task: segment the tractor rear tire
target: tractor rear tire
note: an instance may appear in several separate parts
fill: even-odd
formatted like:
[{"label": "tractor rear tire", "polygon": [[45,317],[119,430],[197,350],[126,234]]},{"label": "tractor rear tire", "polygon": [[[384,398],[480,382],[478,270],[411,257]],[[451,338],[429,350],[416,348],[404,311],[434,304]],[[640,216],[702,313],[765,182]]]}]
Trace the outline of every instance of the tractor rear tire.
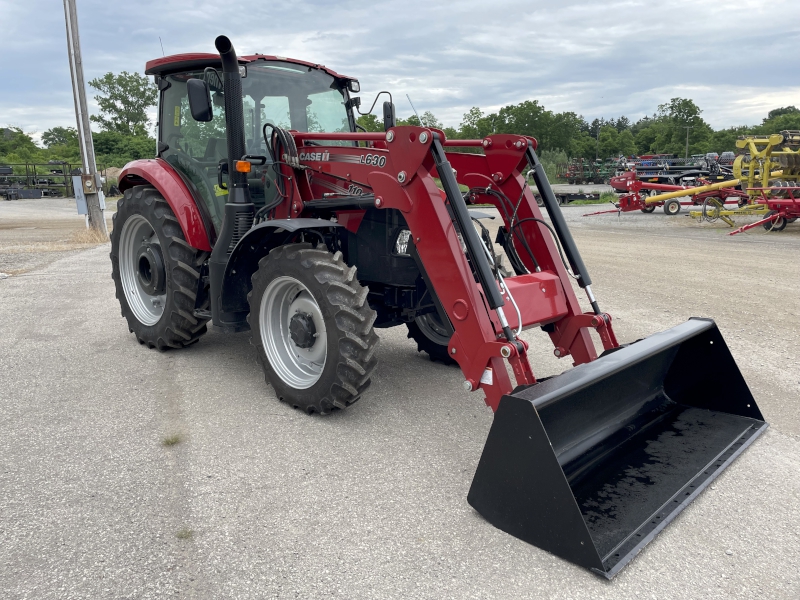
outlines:
[{"label": "tractor rear tire", "polygon": [[456,361],[450,356],[448,348],[450,337],[446,332],[437,313],[428,313],[406,324],[408,329],[407,337],[414,340],[417,344],[417,351],[427,353],[431,361],[437,361],[447,365],[457,365]]},{"label": "tractor rear tire", "polygon": [[664,204],[663,209],[666,214],[672,216],[677,215],[681,209],[681,205],[679,200],[675,199],[668,199]]},{"label": "tractor rear tire", "polygon": [[200,283],[200,270],[209,253],[192,248],[186,241],[180,225],[168,203],[156,189],[148,186],[137,186],[127,190],[118,202],[110,237],[111,247],[112,278],[116,288],[116,296],[120,303],[122,316],[127,320],[129,331],[134,334],[140,343],[161,350],[184,347],[193,344],[207,331],[207,319],[195,316],[195,308],[208,309],[207,300],[201,307],[195,307]]},{"label": "tractor rear tire", "polygon": [[266,379],[280,400],[308,413],[328,414],[335,408],[343,409],[357,401],[369,386],[372,373],[377,363],[376,350],[379,340],[372,327],[377,315],[367,302],[368,288],[361,285],[356,277],[356,267],[350,267],[343,261],[341,252],[331,253],[323,246],[315,248],[310,244],[302,243],[277,247],[259,261],[258,268],[252,277],[252,290],[248,295],[250,311],[247,319],[252,331],[251,343],[255,348]]}]

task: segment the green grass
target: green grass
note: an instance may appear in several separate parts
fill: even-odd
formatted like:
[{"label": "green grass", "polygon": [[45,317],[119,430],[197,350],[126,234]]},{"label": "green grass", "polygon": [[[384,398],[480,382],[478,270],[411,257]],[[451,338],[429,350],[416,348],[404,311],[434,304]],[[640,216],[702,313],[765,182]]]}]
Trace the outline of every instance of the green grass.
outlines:
[{"label": "green grass", "polygon": [[[433,177],[434,181],[437,186],[441,189],[443,189],[440,178]],[[468,187],[462,184],[458,184],[461,192],[466,192],[470,189]]]},{"label": "green grass", "polygon": [[606,191],[600,194],[600,202],[611,202],[615,203],[618,201],[618,197],[616,193]]},{"label": "green grass", "polygon": [[192,539],[194,534],[193,530],[186,528],[182,528],[175,534],[178,539],[183,540],[188,540]]},{"label": "green grass", "polygon": [[175,434],[170,436],[166,437],[162,440],[162,445],[166,447],[170,447],[174,446],[178,444],[182,441],[182,436],[178,434]]},{"label": "green grass", "polygon": [[593,205],[611,203],[616,203],[618,199],[617,195],[611,192],[601,192],[599,199],[590,199],[578,200],[570,202],[569,205]]},{"label": "green grass", "polygon": [[602,202],[599,200],[586,199],[582,200],[577,200],[569,202],[566,206],[590,205],[596,205]]}]

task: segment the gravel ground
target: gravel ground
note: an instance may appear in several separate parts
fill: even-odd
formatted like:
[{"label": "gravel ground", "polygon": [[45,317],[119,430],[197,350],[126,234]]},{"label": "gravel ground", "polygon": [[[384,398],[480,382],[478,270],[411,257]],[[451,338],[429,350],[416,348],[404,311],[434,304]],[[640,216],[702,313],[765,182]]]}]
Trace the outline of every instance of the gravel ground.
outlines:
[{"label": "gravel ground", "polygon": [[[44,198],[36,200],[0,201],[0,272],[15,275],[40,269],[59,259],[66,257],[78,251],[92,246],[75,242],[75,236],[85,229],[85,217],[77,214],[74,198]],[[107,200],[107,217],[109,229],[111,225],[111,211],[115,209],[116,200]]]},{"label": "gravel ground", "polygon": [[[730,238],[726,228],[657,213],[582,217],[586,206],[563,209],[594,280],[594,290],[603,309],[613,314],[620,341],[634,340],[697,316],[715,317],[771,428],[610,583],[493,528],[470,508],[465,498],[493,416],[479,395],[462,391],[460,370],[426,361],[401,329],[380,330],[379,367],[368,395],[349,409],[324,418],[309,418],[278,402],[260,372],[246,334],[224,335],[212,331],[189,350],[160,353],[139,347],[120,316],[111,280],[107,245],[62,256],[31,271],[0,281],[0,596],[6,598],[518,598],[800,598],[800,366],[797,345],[800,310],[800,223],[774,235],[760,230]],[[570,365],[556,359],[544,334],[530,333],[531,361],[537,376],[559,373]]]}]

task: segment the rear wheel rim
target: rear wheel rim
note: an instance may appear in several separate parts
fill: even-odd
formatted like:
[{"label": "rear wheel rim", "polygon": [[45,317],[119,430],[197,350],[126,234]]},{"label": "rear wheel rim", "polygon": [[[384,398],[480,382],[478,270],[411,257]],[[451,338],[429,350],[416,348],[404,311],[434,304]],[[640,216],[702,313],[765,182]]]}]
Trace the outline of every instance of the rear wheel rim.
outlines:
[{"label": "rear wheel rim", "polygon": [[[261,340],[271,368],[284,383],[296,389],[309,389],[321,378],[327,360],[327,339],[325,323],[319,305],[306,286],[296,279],[288,276],[282,276],[276,278],[269,283],[261,299],[259,313],[259,324]],[[290,331],[290,323],[292,318],[298,311],[311,315],[316,331],[314,344],[308,348],[301,348],[293,341]]]},{"label": "rear wheel rim", "polygon": [[120,236],[119,260],[120,276],[127,303],[137,320],[145,326],[156,325],[163,315],[166,302],[166,294],[150,294],[142,286],[139,276],[139,270],[146,266],[140,264],[138,249],[145,243],[159,246],[159,241],[155,230],[146,218],[141,215],[134,214],[125,221]]}]

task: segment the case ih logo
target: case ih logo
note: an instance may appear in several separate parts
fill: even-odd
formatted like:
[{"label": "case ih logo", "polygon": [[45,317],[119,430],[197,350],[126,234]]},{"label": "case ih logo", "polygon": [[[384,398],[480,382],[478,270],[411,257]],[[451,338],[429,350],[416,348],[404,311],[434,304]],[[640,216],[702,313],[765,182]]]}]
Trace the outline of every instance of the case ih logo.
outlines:
[{"label": "case ih logo", "polygon": [[335,153],[333,154],[327,151],[322,152],[302,152],[298,154],[301,161],[314,161],[321,162],[325,161],[334,162],[340,162],[352,164],[360,164],[382,168],[386,165],[386,156],[378,154],[363,154],[356,155]]},{"label": "case ih logo", "polygon": [[304,161],[328,161],[330,156],[329,152],[325,151],[326,152],[303,152],[299,153],[299,160]]}]

